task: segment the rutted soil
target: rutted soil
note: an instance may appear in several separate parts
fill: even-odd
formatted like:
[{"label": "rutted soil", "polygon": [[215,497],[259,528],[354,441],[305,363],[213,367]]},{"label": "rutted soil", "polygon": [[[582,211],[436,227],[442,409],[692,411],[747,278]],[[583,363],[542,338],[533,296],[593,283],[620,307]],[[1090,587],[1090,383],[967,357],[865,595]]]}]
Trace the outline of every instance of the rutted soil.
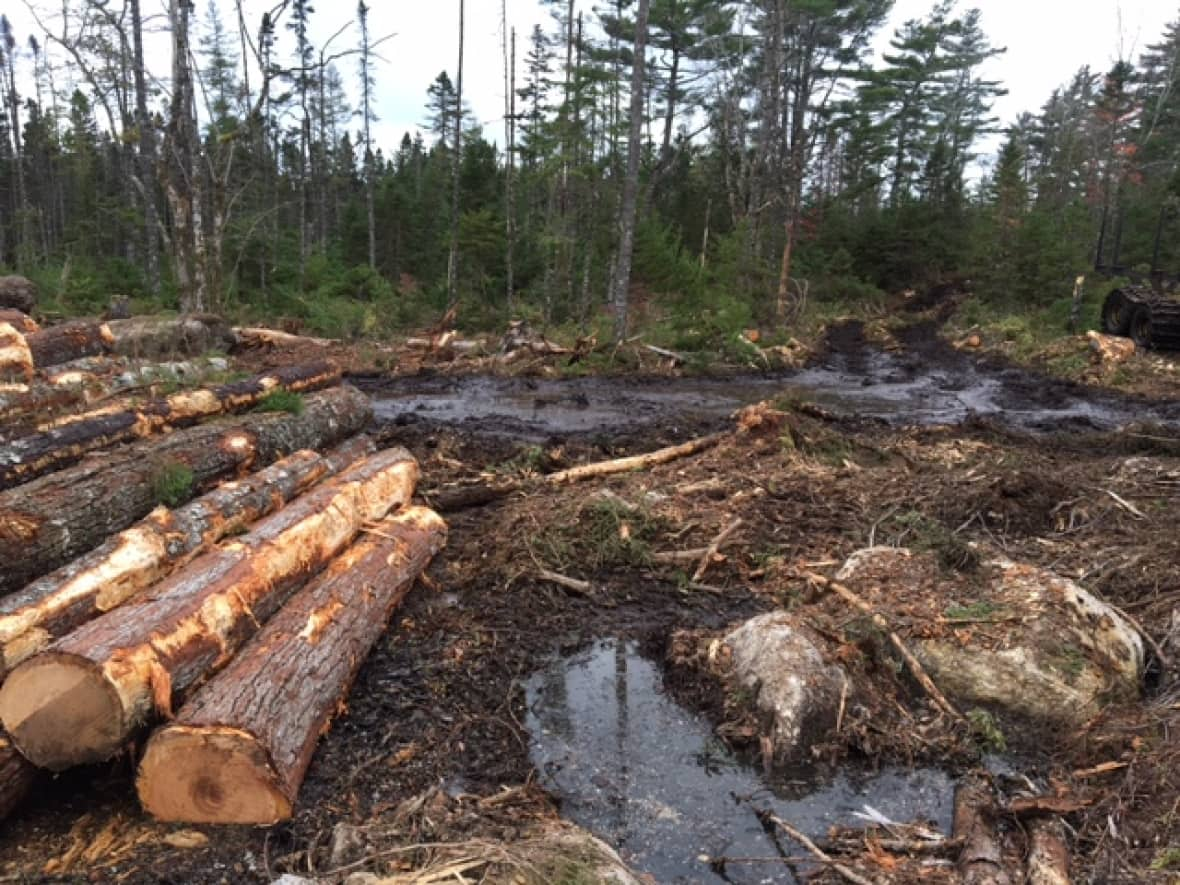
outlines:
[{"label": "rutted soil", "polygon": [[[772,397],[818,400],[835,416],[804,409],[790,415],[787,431],[731,440],[697,457],[591,484],[520,492],[486,506],[450,513],[451,540],[361,671],[347,708],[318,748],[293,821],[273,828],[185,828],[153,824],[134,805],[134,754],[51,780],[0,832],[0,874],[29,880],[157,882],[268,882],[281,874],[342,876],[361,867],[386,874],[419,867],[446,852],[437,846],[515,839],[557,816],[558,804],[538,784],[528,729],[527,684],[555,658],[591,649],[602,637],[636,642],[658,660],[673,629],[716,630],[774,607],[800,604],[803,569],[825,569],[867,543],[912,543],[918,524],[1078,578],[1134,615],[1162,642],[1180,598],[1180,541],[1174,529],[1180,505],[1180,448],[1167,435],[1097,433],[1139,420],[1180,421],[1180,406],[1099,394],[1005,366],[974,363],[919,327],[899,353],[881,353],[851,324],[834,329],[827,353],[811,368],[790,375],[693,380],[599,378],[568,381],[415,377],[363,383],[380,401],[384,437],[407,445],[423,463],[423,498],[484,475],[526,477],[563,466],[644,451],[730,424],[728,413],[745,402]],[[1021,775],[1086,791],[1091,804],[1070,819],[1080,879],[1138,881],[1161,849],[1180,839],[1172,804],[1180,786],[1180,759],[1162,736],[1180,724],[1174,685],[1156,671],[1147,707],[1114,711],[1031,760]],[[923,742],[908,688],[900,680],[882,710],[850,717],[844,752],[864,774],[892,765],[941,767],[947,760]],[[649,553],[704,547],[737,514],[744,525],[695,589],[688,585],[683,567],[653,565]],[[590,583],[590,593],[571,591],[539,578],[541,566]],[[674,693],[719,724],[724,711],[674,685]],[[366,847],[359,854],[341,848],[341,823],[358,827]],[[1113,761],[1124,766],[1081,782],[1071,772]],[[195,830],[208,838],[189,848],[175,833]]]}]

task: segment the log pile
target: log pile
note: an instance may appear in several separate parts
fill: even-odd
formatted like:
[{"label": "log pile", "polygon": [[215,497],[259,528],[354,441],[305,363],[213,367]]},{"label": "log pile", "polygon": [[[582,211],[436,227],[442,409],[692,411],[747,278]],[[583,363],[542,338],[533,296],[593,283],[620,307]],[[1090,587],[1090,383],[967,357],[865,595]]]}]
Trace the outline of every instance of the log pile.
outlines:
[{"label": "log pile", "polygon": [[[354,677],[405,595],[446,541],[446,524],[433,511],[410,504],[418,478],[418,463],[400,447],[379,451],[363,433],[373,414],[367,396],[340,383],[340,371],[328,363],[278,369],[245,381],[124,404],[122,400],[61,419],[45,390],[55,387],[32,358],[42,402],[20,413],[40,429],[0,444],[0,607],[0,818],[14,811],[43,770],[57,771],[146,747],[137,784],[145,809],[164,820],[269,823],[290,817],[317,741],[344,705]],[[248,411],[278,391],[289,391],[299,407],[276,411]],[[109,371],[91,352],[65,370],[82,374]],[[38,332],[21,333],[8,324],[25,348]],[[87,330],[58,333],[59,341]]]}]

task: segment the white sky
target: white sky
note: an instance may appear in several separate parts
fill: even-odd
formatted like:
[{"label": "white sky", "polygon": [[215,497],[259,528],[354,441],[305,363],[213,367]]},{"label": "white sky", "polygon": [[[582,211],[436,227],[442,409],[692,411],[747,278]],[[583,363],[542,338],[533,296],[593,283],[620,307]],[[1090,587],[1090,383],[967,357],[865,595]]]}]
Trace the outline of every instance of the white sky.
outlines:
[{"label": "white sky", "polygon": [[[992,62],[987,75],[1002,80],[1011,92],[995,106],[1002,123],[1009,123],[1023,110],[1038,110],[1055,87],[1064,83],[1086,62],[1099,71],[1108,67],[1120,54],[1135,59],[1146,44],[1157,41],[1168,21],[1180,18],[1179,0],[963,0],[960,8],[978,5],[983,11],[982,25],[995,46],[1008,46],[1008,53]],[[377,65],[376,111],[381,118],[374,140],[388,152],[395,148],[403,133],[423,124],[427,88],[443,68],[453,75],[456,68],[459,0],[369,0],[372,35],[397,34],[380,49],[386,61]],[[503,83],[499,0],[467,0],[465,97],[491,140],[502,141]],[[548,21],[537,0],[506,0],[508,20],[518,33],[518,78],[522,78],[528,38],[534,23]],[[355,0],[316,0],[313,38],[322,41],[355,18]],[[894,28],[909,18],[922,18],[932,5],[932,0],[897,0],[891,21],[878,37],[878,45],[884,48]],[[4,4],[22,47],[35,24],[22,3]],[[162,76],[168,72],[167,45],[161,40],[149,49],[149,66]],[[344,59],[339,66],[350,86],[356,84],[355,59]],[[270,0],[246,0],[255,25],[261,10],[271,5]],[[164,0],[144,0],[144,15],[164,13]],[[219,0],[228,24],[233,24],[232,0]],[[350,31],[339,38],[333,47],[347,47],[357,40]],[[195,22],[203,22],[207,0],[197,0]],[[280,49],[289,51],[293,40],[285,30],[280,35]],[[590,15],[594,0],[578,0],[578,8]],[[51,7],[49,0],[33,0]]]}]

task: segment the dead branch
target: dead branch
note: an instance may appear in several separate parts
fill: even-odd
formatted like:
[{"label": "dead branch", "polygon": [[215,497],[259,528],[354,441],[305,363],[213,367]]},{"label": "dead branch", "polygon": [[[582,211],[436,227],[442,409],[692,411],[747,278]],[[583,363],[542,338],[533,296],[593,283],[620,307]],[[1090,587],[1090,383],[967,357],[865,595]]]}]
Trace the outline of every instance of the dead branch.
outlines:
[{"label": "dead branch", "polygon": [[763,818],[783,830],[789,837],[800,844],[819,860],[828,866],[848,881],[860,885],[873,885],[872,881],[833,859],[804,834],[789,823],[775,815],[766,812]]},{"label": "dead branch", "polygon": [[699,438],[676,446],[668,447],[644,454],[579,466],[548,475],[543,479],[547,482],[554,485],[628,472],[660,465],[704,451],[715,446],[730,435],[726,432]]},{"label": "dead branch", "polygon": [[710,544],[701,558],[698,566],[692,577],[694,583],[701,581],[713,560],[718,554],[721,546],[744,524],[741,518],[736,518],[733,522],[720,533]]}]

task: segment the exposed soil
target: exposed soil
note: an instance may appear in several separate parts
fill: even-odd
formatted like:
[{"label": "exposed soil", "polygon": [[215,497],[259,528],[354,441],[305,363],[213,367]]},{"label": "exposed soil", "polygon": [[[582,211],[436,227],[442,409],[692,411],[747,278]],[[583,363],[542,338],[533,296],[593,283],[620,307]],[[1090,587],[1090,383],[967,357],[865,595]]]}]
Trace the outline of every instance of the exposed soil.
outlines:
[{"label": "exposed soil", "polygon": [[[1133,615],[1180,662],[1173,612],[1180,608],[1180,445],[1169,428],[1123,427],[1139,420],[1180,422],[1180,405],[1097,393],[998,363],[978,363],[941,342],[930,324],[899,334],[900,350],[883,354],[851,323],[832,330],[827,351],[812,369],[786,376],[701,381],[593,379],[546,383],[418,376],[362,384],[378,399],[385,438],[408,446],[422,462],[425,501],[486,477],[526,479],[569,465],[648,450],[734,425],[727,412],[758,399],[821,401],[768,417],[703,454],[645,471],[579,485],[535,487],[449,514],[450,542],[365,665],[343,714],[320,744],[293,821],[270,829],[196,828],[161,826],[146,820],[134,802],[132,755],[51,781],[0,832],[0,874],[27,879],[201,882],[269,881],[281,873],[394,872],[429,864],[450,846],[521,837],[555,816],[556,803],[536,786],[526,730],[524,683],[548,661],[608,637],[628,638],[661,655],[676,630],[714,631],[770,608],[808,603],[807,571],[831,572],[849,553],[870,543],[915,543],[915,535],[960,549],[970,543],[1070,575]],[[1167,847],[1180,845],[1180,752],[1170,736],[1180,720],[1175,674],[1153,667],[1147,705],[1114,711],[1028,756],[1026,774],[1041,784],[1057,783],[1091,804],[1070,816],[1077,869],[1093,881],[1167,881],[1148,869]],[[886,674],[890,688],[825,761],[871,770],[885,764],[966,766],[978,750],[960,734],[940,733],[926,700],[903,678]],[[651,554],[704,547],[738,516],[744,523],[698,582],[688,579],[694,565],[659,565]],[[728,712],[708,690],[673,684],[678,696],[709,712],[724,735]],[[362,857],[332,850],[343,822],[365,833]],[[540,567],[590,583],[589,592],[571,591],[538,578]],[[852,644],[849,659],[871,667],[873,650]],[[1073,772],[1112,761],[1122,766],[1079,778]],[[502,864],[489,879],[507,882],[516,871]],[[439,401],[465,403],[462,413],[437,406]]]}]

